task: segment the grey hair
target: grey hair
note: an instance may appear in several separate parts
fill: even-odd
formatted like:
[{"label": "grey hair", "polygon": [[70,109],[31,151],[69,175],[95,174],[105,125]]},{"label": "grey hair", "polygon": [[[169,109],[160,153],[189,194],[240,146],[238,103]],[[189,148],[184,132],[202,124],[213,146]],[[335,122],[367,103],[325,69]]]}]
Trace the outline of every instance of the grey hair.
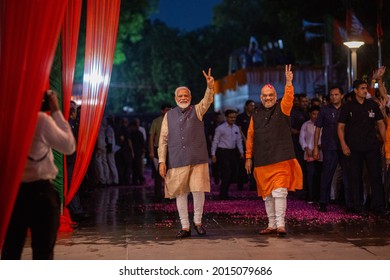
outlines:
[{"label": "grey hair", "polygon": [[175,93],[175,98],[177,95],[178,91],[184,89],[188,91],[191,96],[191,92],[188,87],[183,86],[179,86],[181,87],[176,88]]}]

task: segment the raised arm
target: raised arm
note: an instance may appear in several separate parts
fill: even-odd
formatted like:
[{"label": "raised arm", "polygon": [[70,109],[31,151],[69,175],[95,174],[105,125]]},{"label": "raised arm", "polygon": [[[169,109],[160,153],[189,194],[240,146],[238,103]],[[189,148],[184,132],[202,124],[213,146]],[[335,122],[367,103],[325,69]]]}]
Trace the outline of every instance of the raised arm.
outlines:
[{"label": "raised arm", "polygon": [[285,67],[286,85],[287,86],[292,86],[293,84],[292,85],[293,76],[293,72],[291,70],[291,64],[287,65]]},{"label": "raised arm", "polygon": [[386,68],[387,67],[383,66],[379,69],[378,70],[378,75],[377,79],[379,88],[379,93],[381,98],[384,100],[385,104],[387,104],[389,100],[387,93],[387,91],[384,85],[383,80],[383,76],[385,72]]},{"label": "raised arm", "polygon": [[282,111],[285,115],[290,116],[291,110],[293,106],[294,94],[294,90],[292,82],[293,78],[293,73],[291,70],[291,64],[285,66],[285,73],[286,79],[285,92],[281,102],[281,107]]},{"label": "raised arm", "polygon": [[202,72],[206,80],[207,86],[204,97],[197,105],[195,105],[197,115],[200,121],[201,119],[202,121],[204,115],[207,111],[213,101],[214,93],[214,79],[212,75],[211,74],[211,68],[209,68],[207,73],[203,70]]},{"label": "raised arm", "polygon": [[209,67],[207,75],[206,73],[203,69],[202,72],[206,80],[207,85],[208,89],[214,90],[214,79],[212,75],[211,74],[211,67],[210,69]]},{"label": "raised arm", "polygon": [[375,89],[374,88],[375,82],[378,82],[378,89],[380,98],[383,100],[384,104],[387,104],[389,100],[386,89],[383,83],[383,76],[387,67],[383,66],[373,71],[373,73],[371,83],[371,89],[373,90],[373,94],[375,93]]}]

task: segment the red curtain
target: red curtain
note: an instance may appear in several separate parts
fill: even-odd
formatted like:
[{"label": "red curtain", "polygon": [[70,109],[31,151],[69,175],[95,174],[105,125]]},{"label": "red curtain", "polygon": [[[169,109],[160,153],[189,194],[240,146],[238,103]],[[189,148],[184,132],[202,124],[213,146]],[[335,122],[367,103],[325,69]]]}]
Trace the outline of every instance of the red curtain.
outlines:
[{"label": "red curtain", "polygon": [[69,118],[70,102],[72,93],[76,60],[78,40],[79,34],[81,13],[82,7],[82,0],[68,0],[68,3],[62,28],[62,83],[63,105],[63,110],[65,119]]},{"label": "red curtain", "polygon": [[37,120],[37,113],[40,108],[44,90],[48,89],[50,71],[58,39],[67,1],[61,0],[1,0],[0,7],[0,136],[0,247],[2,247],[15,200]]},{"label": "red curtain", "polygon": [[[68,3],[62,28],[62,67],[61,71],[62,75],[62,87],[63,109],[65,119],[69,119],[70,102],[72,93],[76,60],[78,40],[80,26],[80,22],[82,6],[82,0],[69,0]],[[64,174],[64,197],[66,197],[68,190],[66,156],[64,156],[64,162],[63,166]],[[67,231],[71,231],[73,230],[69,227]],[[67,221],[64,216],[63,220]],[[70,223],[69,219],[68,223]]]},{"label": "red curtain", "polygon": [[69,204],[80,185],[86,173],[92,154],[103,115],[111,74],[117,35],[120,6],[120,0],[88,0],[87,7],[86,42],[84,75],[80,121],[76,160],[69,191],[65,199],[65,205]]}]

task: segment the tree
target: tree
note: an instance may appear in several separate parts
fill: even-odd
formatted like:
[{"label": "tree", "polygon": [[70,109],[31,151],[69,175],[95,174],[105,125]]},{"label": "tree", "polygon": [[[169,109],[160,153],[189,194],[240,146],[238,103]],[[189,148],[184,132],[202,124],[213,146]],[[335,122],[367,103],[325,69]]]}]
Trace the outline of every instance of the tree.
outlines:
[{"label": "tree", "polygon": [[[195,103],[203,96],[204,81],[200,70],[212,67],[214,77],[218,79],[224,77],[228,72],[229,55],[238,48],[248,46],[250,36],[255,36],[259,42],[261,47],[268,42],[274,42],[279,39],[283,40],[285,54],[291,54],[290,59],[295,59],[294,64],[307,64],[322,66],[322,46],[325,38],[319,38],[309,42],[305,42],[305,32],[302,27],[302,20],[325,23],[329,15],[343,22],[345,19],[346,9],[352,7],[367,30],[373,35],[375,34],[376,14],[375,5],[365,5],[364,0],[331,0],[323,2],[319,5],[318,1],[292,0],[224,0],[214,10],[213,25],[187,33],[167,27],[164,23],[157,21],[152,22],[147,18],[157,1],[149,5],[142,1],[129,4],[125,2],[121,13],[121,17],[116,56],[106,110],[112,113],[122,113],[124,106],[131,107],[137,112],[156,112],[162,102],[173,101],[173,92],[178,85],[187,85],[192,91]],[[363,73],[368,74],[376,67],[376,45],[366,45],[360,50],[366,55],[359,55],[359,63]],[[345,47],[341,45],[333,45],[333,61],[339,68],[341,72],[345,72],[347,56]],[[383,64],[387,66],[389,59],[388,46],[383,44]],[[384,43],[388,37],[388,21],[383,21]],[[384,1],[383,18],[389,13],[389,1]],[[320,27],[319,32],[324,32]]]}]

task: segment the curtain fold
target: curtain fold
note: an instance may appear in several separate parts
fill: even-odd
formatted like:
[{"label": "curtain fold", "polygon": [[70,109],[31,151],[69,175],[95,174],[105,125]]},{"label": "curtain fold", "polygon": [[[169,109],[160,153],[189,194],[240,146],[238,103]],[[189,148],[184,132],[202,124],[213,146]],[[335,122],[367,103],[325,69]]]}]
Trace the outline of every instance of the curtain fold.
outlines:
[{"label": "curtain fold", "polygon": [[[68,0],[68,4],[66,9],[64,21],[62,27],[62,65],[61,63],[62,83],[63,111],[65,119],[68,120],[69,116],[70,104],[72,93],[76,60],[81,15],[82,7],[82,0]],[[64,176],[63,185],[64,183],[63,194],[65,198],[68,191],[68,173],[66,161],[66,156],[63,156],[63,164]],[[72,227],[63,227],[61,222],[60,231],[72,231]],[[61,219],[69,222],[65,224],[71,223],[69,215],[68,214],[68,219]]]},{"label": "curtain fold", "polygon": [[40,108],[44,91],[48,89],[50,71],[58,39],[67,1],[61,0],[1,0],[0,5],[0,111],[0,160],[0,248],[2,246],[19,187],[23,170],[31,143],[37,119],[37,113]]},{"label": "curtain fold", "polygon": [[61,33],[62,37],[62,81],[63,103],[63,111],[65,119],[69,119],[70,102],[72,94],[73,85],[77,51],[78,41],[80,26],[80,22],[82,6],[82,0],[68,0],[68,3],[63,24]]},{"label": "curtain fold", "polygon": [[84,75],[81,110],[77,148],[77,155],[71,183],[65,201],[65,205],[69,204],[80,185],[86,173],[93,151],[101,121],[103,116],[111,74],[116,42],[118,27],[120,7],[120,0],[88,0],[87,5],[86,46],[85,54]]}]

